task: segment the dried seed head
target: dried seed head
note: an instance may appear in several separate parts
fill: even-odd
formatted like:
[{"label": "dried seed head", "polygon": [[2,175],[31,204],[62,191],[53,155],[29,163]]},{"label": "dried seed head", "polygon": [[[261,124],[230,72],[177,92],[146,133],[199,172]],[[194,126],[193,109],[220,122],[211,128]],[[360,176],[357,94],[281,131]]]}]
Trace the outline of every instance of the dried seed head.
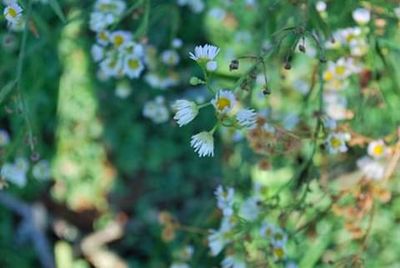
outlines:
[{"label": "dried seed head", "polygon": [[231,71],[240,69],[239,68],[239,61],[237,59],[233,59],[235,60],[232,60],[229,66],[229,70]]}]

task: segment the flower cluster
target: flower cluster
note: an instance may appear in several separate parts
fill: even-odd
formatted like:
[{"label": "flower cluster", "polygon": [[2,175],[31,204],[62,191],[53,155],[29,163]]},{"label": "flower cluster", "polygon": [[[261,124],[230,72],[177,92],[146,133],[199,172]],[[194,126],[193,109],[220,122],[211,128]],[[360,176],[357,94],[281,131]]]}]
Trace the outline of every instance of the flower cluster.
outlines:
[{"label": "flower cluster", "polygon": [[140,44],[134,41],[132,33],[122,30],[118,30],[112,31],[108,30],[110,26],[115,24],[122,18],[126,5],[124,1],[120,0],[98,0],[95,4],[90,19],[90,29],[97,33],[96,44],[93,45],[91,50],[92,56],[95,62],[99,63],[101,75],[106,78],[112,77],[121,78],[125,76],[131,79],[139,78],[145,67],[145,48]]}]

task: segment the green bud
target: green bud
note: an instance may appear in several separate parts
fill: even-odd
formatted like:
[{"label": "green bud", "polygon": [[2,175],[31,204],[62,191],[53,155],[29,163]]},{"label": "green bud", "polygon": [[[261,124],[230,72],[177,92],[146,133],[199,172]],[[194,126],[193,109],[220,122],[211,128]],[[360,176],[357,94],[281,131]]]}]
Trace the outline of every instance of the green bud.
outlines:
[{"label": "green bud", "polygon": [[205,82],[197,77],[191,77],[190,79],[190,83],[192,86],[196,86],[201,84],[205,84]]}]

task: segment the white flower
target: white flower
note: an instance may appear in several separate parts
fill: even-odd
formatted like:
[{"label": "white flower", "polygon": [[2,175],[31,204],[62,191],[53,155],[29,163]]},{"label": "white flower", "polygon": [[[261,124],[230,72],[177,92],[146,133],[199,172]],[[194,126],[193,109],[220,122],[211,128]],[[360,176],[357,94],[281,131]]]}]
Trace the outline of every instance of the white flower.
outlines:
[{"label": "white flower", "polygon": [[214,193],[217,199],[217,207],[222,211],[224,216],[228,217],[232,215],[233,213],[234,190],[234,189],[230,187],[225,191],[221,185],[219,185],[215,191]]},{"label": "white flower", "polygon": [[20,158],[13,163],[14,164],[9,163],[5,163],[2,167],[0,173],[3,178],[15,184],[20,187],[24,187],[26,185],[27,179],[26,174],[29,167],[29,164],[26,159]]},{"label": "white flower", "polygon": [[180,127],[189,123],[197,116],[199,111],[196,103],[190,101],[184,100],[178,100],[173,104],[173,108],[177,111],[174,117]]},{"label": "white flower", "polygon": [[114,55],[114,56],[110,54],[106,56],[106,57],[100,64],[100,68],[104,74],[105,75],[108,77],[112,77],[121,76],[123,72],[123,64],[122,60]]},{"label": "white flower", "polygon": [[145,77],[146,82],[151,86],[154,88],[161,89],[163,90],[173,86],[177,85],[179,81],[177,77],[170,73],[169,76],[164,77],[159,74],[155,73],[147,73]]},{"label": "white flower", "polygon": [[101,45],[93,44],[91,50],[91,54],[94,61],[97,62],[101,61],[105,56],[105,51],[104,47],[100,46]]},{"label": "white flower", "polygon": [[395,14],[398,19],[400,19],[400,6],[399,6],[395,8],[394,11]]},{"label": "white flower", "polygon": [[131,93],[132,91],[132,89],[127,81],[122,81],[117,84],[116,87],[115,95],[120,98],[123,99],[127,98]]},{"label": "white flower", "polygon": [[219,48],[215,46],[206,44],[207,45],[201,46],[196,46],[195,49],[194,53],[190,52],[189,54],[191,59],[195,60],[196,61],[201,65],[205,65],[208,71],[215,71],[217,68],[217,62],[215,61],[214,60],[216,56],[217,56],[219,52]]},{"label": "white flower", "polygon": [[18,21],[22,15],[22,8],[15,2],[11,2],[4,10],[4,15],[7,21],[11,24],[18,22]]},{"label": "white flower", "polygon": [[345,133],[337,132],[339,133],[333,133],[328,136],[325,142],[328,148],[329,153],[333,154],[340,153],[338,152],[342,153],[346,152],[348,149],[346,145],[346,141],[347,141],[350,139],[349,134]]},{"label": "white flower", "polygon": [[241,206],[239,212],[239,216],[243,218],[248,221],[254,221],[258,217],[260,210],[258,203],[260,201],[256,198],[254,197],[250,197],[244,201]]},{"label": "white flower", "polygon": [[236,103],[236,99],[234,94],[230,91],[226,90],[220,90],[216,95],[214,99],[211,102],[217,111],[217,112],[225,114],[226,113],[230,112]]},{"label": "white flower", "polygon": [[262,237],[271,238],[273,234],[275,231],[276,227],[274,225],[267,222],[264,222],[261,227],[260,230],[260,234]]},{"label": "white flower", "polygon": [[357,8],[352,12],[352,16],[353,18],[358,24],[363,25],[367,24],[370,20],[371,19],[371,15],[370,10],[363,8]]},{"label": "white flower", "polygon": [[0,147],[8,145],[10,141],[10,138],[8,132],[6,130],[0,129]]},{"label": "white flower", "polygon": [[106,14],[98,12],[92,12],[90,16],[89,27],[92,31],[96,32],[100,32],[105,30],[109,25],[113,24],[115,20],[115,16],[112,14]]},{"label": "white flower", "polygon": [[250,109],[242,109],[237,113],[236,118],[240,126],[250,129],[252,129],[256,127],[257,119],[257,114],[254,110]]},{"label": "white flower", "polygon": [[126,6],[125,2],[120,0],[99,0],[95,3],[94,10],[96,11],[107,14],[108,13],[115,15],[117,17],[121,16],[125,10]]},{"label": "white flower", "polygon": [[130,56],[125,57],[124,64],[124,73],[129,77],[133,79],[134,78],[138,78],[144,69],[144,66],[141,60],[137,57],[133,55],[128,55]]},{"label": "white flower", "polygon": [[179,57],[178,53],[174,50],[166,50],[161,54],[161,58],[162,62],[166,64],[166,65],[173,66],[177,64],[178,63],[180,58]]},{"label": "white flower", "polygon": [[190,144],[192,148],[193,147],[195,152],[201,157],[208,156],[214,156],[214,140],[212,132],[204,131],[192,136]]},{"label": "white flower", "polygon": [[316,9],[318,12],[322,12],[326,11],[327,5],[324,1],[318,1],[316,4]]},{"label": "white flower", "polygon": [[110,40],[114,47],[119,48],[121,47],[132,39],[132,35],[130,32],[124,31],[118,30],[120,31],[115,31],[110,34]]},{"label": "white flower", "polygon": [[276,228],[275,227],[271,236],[271,244],[275,247],[284,247],[284,246],[286,243],[288,238],[287,235],[281,228],[277,227]]},{"label": "white flower", "polygon": [[106,31],[101,31],[97,33],[96,38],[96,42],[103,46],[105,46],[109,44],[110,40],[110,33]]},{"label": "white flower", "polygon": [[230,222],[230,219],[226,218],[223,218],[220,228],[217,232],[216,230],[211,230],[209,235],[208,238],[208,244],[211,251],[211,255],[215,256],[219,254],[224,248],[226,244],[228,244],[231,240],[229,236],[229,232],[230,232],[233,226]]},{"label": "white flower", "polygon": [[379,180],[383,178],[385,173],[385,167],[379,162],[370,158],[371,157],[365,156],[357,161],[357,165],[358,167],[364,175],[368,178],[376,180]]},{"label": "white flower", "polygon": [[149,101],[145,103],[143,110],[143,115],[148,118],[152,120],[154,123],[159,124],[163,123],[169,120],[169,112],[165,104],[164,98],[162,96],[158,96],[155,100]]},{"label": "white flower", "polygon": [[32,174],[36,179],[41,180],[48,180],[51,176],[51,171],[49,162],[46,160],[41,160],[33,166],[32,170]]},{"label": "white flower", "polygon": [[177,38],[174,38],[171,43],[172,47],[174,48],[178,48],[182,47],[183,43],[181,39]]},{"label": "white flower", "polygon": [[226,256],[221,263],[222,268],[245,268],[247,267],[245,261],[240,257],[236,255],[228,255],[230,256]]},{"label": "white flower", "polygon": [[372,141],[368,146],[368,154],[374,158],[377,159],[379,159],[386,155],[387,151],[387,149],[383,140],[378,140],[376,141]]}]

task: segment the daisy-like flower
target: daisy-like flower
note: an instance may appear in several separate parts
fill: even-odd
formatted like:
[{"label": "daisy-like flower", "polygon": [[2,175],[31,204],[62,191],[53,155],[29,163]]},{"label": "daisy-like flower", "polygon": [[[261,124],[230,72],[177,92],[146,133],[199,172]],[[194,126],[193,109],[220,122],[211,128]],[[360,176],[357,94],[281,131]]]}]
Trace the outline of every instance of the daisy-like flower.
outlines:
[{"label": "daisy-like flower", "polygon": [[340,153],[338,152],[342,153],[346,152],[348,149],[346,143],[350,138],[348,134],[347,133],[343,133],[339,132],[338,133],[334,133],[330,134],[326,140],[326,143],[329,153],[333,154]]},{"label": "daisy-like flower", "polygon": [[214,193],[217,199],[217,207],[222,211],[224,216],[229,217],[233,214],[233,210],[234,192],[234,188],[229,187],[225,191],[221,185],[219,185],[215,191]]},{"label": "daisy-like flower", "polygon": [[95,4],[94,9],[99,12],[104,13],[108,13],[113,14],[117,17],[118,17],[123,14],[123,13],[126,8],[126,4],[124,1],[118,0],[98,0]]},{"label": "daisy-like flower", "polygon": [[275,247],[282,247],[286,244],[287,240],[287,234],[280,228],[274,228],[271,238],[271,244]]},{"label": "daisy-like flower", "polygon": [[171,264],[170,268],[189,268],[191,267],[187,264],[182,262],[175,262]]},{"label": "daisy-like flower", "polygon": [[317,11],[320,12],[325,12],[327,7],[327,4],[323,1],[319,1],[315,4],[317,5],[315,6]]},{"label": "daisy-like flower", "polygon": [[109,44],[110,40],[110,33],[107,31],[101,31],[97,33],[96,38],[96,42],[101,45],[105,46]]},{"label": "daisy-like flower", "polygon": [[128,55],[130,56],[125,57],[123,70],[126,75],[131,78],[138,78],[144,69],[144,66],[142,62],[137,56],[133,55]]},{"label": "daisy-like flower", "polygon": [[371,19],[371,15],[370,10],[363,8],[357,8],[352,12],[352,16],[353,18],[358,24],[363,25],[367,24],[370,20]]},{"label": "daisy-like flower", "polygon": [[377,159],[379,159],[386,155],[387,151],[387,149],[383,140],[378,140],[376,141],[372,141],[368,146],[368,154],[374,158]]},{"label": "daisy-like flower", "polygon": [[385,167],[379,162],[367,156],[365,156],[357,161],[357,166],[366,177],[375,180],[379,180],[383,178],[385,173]]},{"label": "daisy-like flower", "polygon": [[260,230],[260,235],[263,237],[271,238],[274,233],[276,228],[273,224],[266,222],[264,222],[261,227]]},{"label": "daisy-like flower", "polygon": [[236,118],[240,126],[250,129],[252,129],[256,127],[257,119],[257,113],[252,109],[242,109],[237,113]]},{"label": "daisy-like flower", "polygon": [[198,115],[199,110],[197,104],[191,101],[185,100],[177,100],[172,106],[176,111],[174,118],[177,122],[180,127],[189,123]]},{"label": "daisy-like flower", "polygon": [[146,102],[143,109],[143,115],[148,118],[152,120],[154,123],[159,124],[163,123],[169,120],[169,112],[167,107],[166,107],[164,98],[161,96],[157,96],[154,100]]},{"label": "daisy-like flower", "polygon": [[123,99],[127,98],[132,92],[132,89],[127,81],[120,81],[116,86],[115,95],[120,98]]},{"label": "daisy-like flower", "polygon": [[11,24],[17,23],[21,18],[22,14],[22,10],[21,6],[18,5],[16,1],[14,2],[10,2],[8,6],[4,9],[4,15],[7,21]]},{"label": "daisy-like flower", "polygon": [[180,59],[178,53],[174,50],[165,50],[161,55],[161,59],[163,63],[170,66],[174,66],[178,63]]},{"label": "daisy-like flower", "polygon": [[215,71],[217,68],[217,62],[213,59],[217,56],[219,52],[219,48],[216,48],[218,47],[211,45],[207,44],[203,46],[196,46],[195,49],[194,53],[190,52],[189,54],[191,59],[197,61],[200,65],[205,66],[208,71]]},{"label": "daisy-like flower", "polygon": [[130,32],[124,31],[122,31],[118,30],[120,31],[115,31],[110,34],[110,40],[112,44],[113,44],[115,48],[119,48],[121,47],[132,39],[132,35]]},{"label": "daisy-like flower", "polygon": [[100,67],[102,71],[106,77],[114,77],[122,75],[123,69],[123,63],[121,59],[115,56],[111,55],[107,55],[105,59],[100,63]]},{"label": "daisy-like flower", "polygon": [[190,144],[192,148],[193,147],[195,152],[201,157],[208,156],[214,156],[214,140],[212,132],[204,131],[192,136]]},{"label": "daisy-like flower", "polygon": [[92,12],[90,16],[89,26],[92,31],[96,32],[100,32],[105,30],[109,25],[113,24],[115,20],[115,16],[111,14],[107,14],[99,12]]},{"label": "daisy-like flower", "polygon": [[272,251],[274,256],[276,260],[280,260],[284,259],[286,255],[286,251],[285,251],[284,247],[279,246],[277,247],[273,247]]},{"label": "daisy-like flower", "polygon": [[220,113],[224,114],[230,112],[236,103],[236,99],[234,94],[231,91],[227,90],[220,90],[216,95],[214,99],[211,102],[219,114]]}]

